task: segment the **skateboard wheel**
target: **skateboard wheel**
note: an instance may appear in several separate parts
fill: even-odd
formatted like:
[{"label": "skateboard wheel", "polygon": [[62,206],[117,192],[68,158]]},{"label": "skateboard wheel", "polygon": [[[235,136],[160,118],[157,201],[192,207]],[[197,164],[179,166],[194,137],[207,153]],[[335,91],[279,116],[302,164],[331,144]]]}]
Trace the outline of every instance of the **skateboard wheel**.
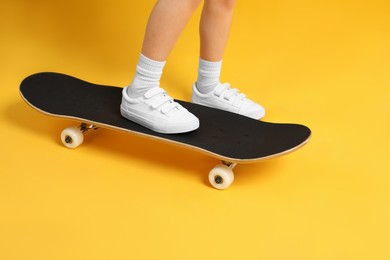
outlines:
[{"label": "skateboard wheel", "polygon": [[82,144],[84,137],[82,131],[77,127],[72,126],[74,127],[69,127],[64,129],[61,133],[61,140],[64,145],[68,148],[75,148]]},{"label": "skateboard wheel", "polygon": [[217,189],[224,190],[222,189],[227,189],[232,183],[234,179],[234,175],[232,169],[225,165],[216,165],[210,172],[209,175],[209,181],[212,186]]}]

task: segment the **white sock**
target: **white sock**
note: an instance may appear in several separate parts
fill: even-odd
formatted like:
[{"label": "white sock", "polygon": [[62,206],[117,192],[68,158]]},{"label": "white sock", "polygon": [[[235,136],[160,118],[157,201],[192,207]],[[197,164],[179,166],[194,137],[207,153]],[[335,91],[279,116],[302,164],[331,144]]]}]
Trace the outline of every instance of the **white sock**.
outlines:
[{"label": "white sock", "polygon": [[221,61],[213,62],[206,61],[200,58],[199,61],[198,74],[198,78],[196,82],[196,86],[199,92],[203,94],[204,94],[211,92],[219,83],[220,85],[220,76],[222,64],[222,59]]},{"label": "white sock", "polygon": [[133,80],[128,89],[128,95],[132,98],[137,98],[143,95],[149,90],[154,87],[160,87],[160,81],[164,67],[166,62],[164,61],[156,61],[149,58],[145,56],[141,53],[136,70],[136,74]]}]

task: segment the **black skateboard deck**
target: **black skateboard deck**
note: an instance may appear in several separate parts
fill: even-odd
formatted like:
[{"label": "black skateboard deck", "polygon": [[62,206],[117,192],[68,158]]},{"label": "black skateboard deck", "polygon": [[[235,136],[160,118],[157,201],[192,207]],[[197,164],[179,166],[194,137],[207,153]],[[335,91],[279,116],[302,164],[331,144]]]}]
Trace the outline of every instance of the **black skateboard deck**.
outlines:
[{"label": "black skateboard deck", "polygon": [[[213,177],[214,181],[224,183],[223,174],[218,174],[226,168],[232,169],[238,163],[248,163],[276,157],[289,153],[303,146],[309,140],[311,132],[308,127],[297,124],[286,124],[263,122],[228,112],[183,101],[176,100],[200,119],[200,126],[197,130],[182,134],[163,134],[154,132],[122,117],[120,113],[121,94],[122,88],[118,87],[93,84],[64,74],[46,72],[32,75],[23,80],[20,86],[20,92],[23,99],[33,108],[43,113],[54,116],[72,119],[83,123],[80,127],[82,132],[99,127],[110,128],[186,147],[210,155],[225,162]],[[219,188],[218,183],[212,183],[214,187]],[[65,145],[67,140],[63,140]]]}]

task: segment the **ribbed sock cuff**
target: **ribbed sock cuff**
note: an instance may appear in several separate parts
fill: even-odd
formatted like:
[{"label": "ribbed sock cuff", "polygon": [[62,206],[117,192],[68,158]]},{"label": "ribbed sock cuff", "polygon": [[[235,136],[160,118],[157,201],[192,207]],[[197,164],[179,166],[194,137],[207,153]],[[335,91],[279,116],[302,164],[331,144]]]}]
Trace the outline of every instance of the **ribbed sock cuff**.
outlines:
[{"label": "ribbed sock cuff", "polygon": [[196,84],[197,88],[200,92],[204,94],[209,92],[213,90],[220,82],[220,78],[222,63],[222,59],[221,61],[213,62],[207,61],[200,58],[199,60],[198,77]]},{"label": "ribbed sock cuff", "polygon": [[162,72],[163,69],[166,63],[166,61],[159,61],[153,60],[145,56],[141,53],[139,58],[138,65],[140,67],[145,70],[158,73],[158,72]]},{"label": "ribbed sock cuff", "polygon": [[141,53],[139,59],[136,69],[136,74],[128,90],[128,94],[133,97],[138,97],[145,93],[145,92],[151,88],[160,86],[160,81],[166,61],[156,61],[149,58],[145,56]]}]

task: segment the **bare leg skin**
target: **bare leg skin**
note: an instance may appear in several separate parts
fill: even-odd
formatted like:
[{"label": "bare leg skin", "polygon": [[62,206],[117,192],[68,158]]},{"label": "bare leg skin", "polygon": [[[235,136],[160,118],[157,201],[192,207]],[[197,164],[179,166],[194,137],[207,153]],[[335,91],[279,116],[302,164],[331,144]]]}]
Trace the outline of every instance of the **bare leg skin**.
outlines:
[{"label": "bare leg skin", "polygon": [[159,0],[154,7],[149,18],[142,49],[142,54],[151,59],[158,61],[165,61],[169,55],[180,35],[194,12],[201,2],[201,0]]},{"label": "bare leg skin", "polygon": [[264,108],[260,105],[247,98],[235,88],[231,88],[229,83],[220,83],[220,76],[222,64],[222,60],[228,39],[232,21],[235,0],[205,0],[200,23],[200,55],[198,71],[198,78],[193,87],[192,102],[198,104],[217,108],[246,116],[257,120],[263,117],[265,113]]},{"label": "bare leg skin", "polygon": [[205,0],[200,23],[200,56],[203,60],[210,61],[218,61],[222,60],[225,49],[228,39],[232,21],[235,0]]}]

